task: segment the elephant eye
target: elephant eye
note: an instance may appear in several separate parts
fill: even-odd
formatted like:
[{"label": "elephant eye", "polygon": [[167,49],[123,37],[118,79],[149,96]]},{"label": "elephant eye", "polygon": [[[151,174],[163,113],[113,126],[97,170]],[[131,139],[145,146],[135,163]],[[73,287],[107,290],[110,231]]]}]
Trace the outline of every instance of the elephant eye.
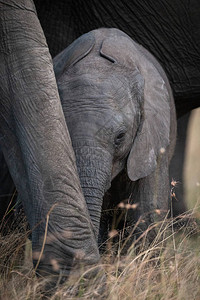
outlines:
[{"label": "elephant eye", "polygon": [[120,145],[120,143],[124,140],[125,134],[125,132],[120,132],[115,138],[115,144],[116,146]]}]

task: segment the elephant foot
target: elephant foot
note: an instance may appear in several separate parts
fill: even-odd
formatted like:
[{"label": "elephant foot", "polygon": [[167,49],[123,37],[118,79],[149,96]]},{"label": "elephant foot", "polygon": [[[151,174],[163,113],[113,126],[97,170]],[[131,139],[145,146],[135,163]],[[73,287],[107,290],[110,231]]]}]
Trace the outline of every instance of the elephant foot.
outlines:
[{"label": "elephant foot", "polygon": [[84,294],[89,295],[87,299],[97,299],[102,298],[105,293],[106,289],[106,278],[105,271],[102,266],[99,265],[95,266],[86,267],[82,266],[77,267],[71,271],[70,277],[60,276],[50,276],[45,278],[44,284],[41,293],[43,295],[42,299],[48,299],[52,297],[52,295],[62,296],[67,297],[73,298],[74,297],[78,297]]}]

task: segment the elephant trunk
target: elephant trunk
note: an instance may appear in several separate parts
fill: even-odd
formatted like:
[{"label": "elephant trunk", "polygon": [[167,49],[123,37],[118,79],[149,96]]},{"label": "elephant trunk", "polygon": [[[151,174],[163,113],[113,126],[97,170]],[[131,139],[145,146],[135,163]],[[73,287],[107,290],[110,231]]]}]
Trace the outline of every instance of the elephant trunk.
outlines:
[{"label": "elephant trunk", "polygon": [[100,222],[103,197],[106,191],[110,187],[111,181],[111,170],[112,162],[111,155],[103,151],[100,148],[96,149],[90,149],[83,147],[75,150],[77,167],[82,189],[87,205],[93,226],[96,239],[98,239],[99,229]]}]

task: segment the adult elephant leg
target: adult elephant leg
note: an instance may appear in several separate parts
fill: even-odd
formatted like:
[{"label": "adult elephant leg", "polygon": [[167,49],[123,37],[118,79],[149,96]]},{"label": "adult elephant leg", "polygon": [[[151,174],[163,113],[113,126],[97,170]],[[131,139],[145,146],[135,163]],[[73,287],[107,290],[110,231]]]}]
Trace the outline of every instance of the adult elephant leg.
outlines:
[{"label": "adult elephant leg", "polygon": [[22,201],[32,232],[32,242],[34,263],[40,274],[59,273],[68,276],[72,267],[77,263],[96,264],[99,259],[98,249],[85,201],[83,197],[76,169],[75,159],[59,98],[51,60],[44,36],[36,14],[35,8],[32,1],[24,0],[9,0],[0,2],[0,38],[1,42],[0,55],[1,66],[0,71],[1,84],[0,119],[0,144],[17,190]]},{"label": "adult elephant leg", "polygon": [[177,139],[176,144],[175,151],[170,164],[170,182],[173,179],[178,182],[175,188],[175,198],[173,198],[172,205],[172,211],[173,217],[176,217],[187,211],[187,206],[185,201],[184,190],[184,176],[183,178],[184,166],[185,154],[186,150],[187,130],[188,126],[190,117],[190,113],[185,114],[185,115],[178,119],[177,124]]},{"label": "adult elephant leg", "polygon": [[10,231],[14,221],[14,213],[13,209],[12,209],[15,204],[15,196],[14,198],[15,192],[15,186],[12,179],[5,161],[3,153],[0,148],[0,233],[4,235]]}]

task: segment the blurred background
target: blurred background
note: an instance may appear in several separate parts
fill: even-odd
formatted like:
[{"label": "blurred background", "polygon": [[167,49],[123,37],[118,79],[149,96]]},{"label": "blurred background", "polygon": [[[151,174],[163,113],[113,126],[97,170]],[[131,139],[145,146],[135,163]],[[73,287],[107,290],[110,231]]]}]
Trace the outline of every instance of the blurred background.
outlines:
[{"label": "blurred background", "polygon": [[193,110],[190,120],[188,128],[187,138],[186,159],[184,167],[184,173],[186,200],[189,209],[193,209],[196,205],[200,213],[200,108]]}]

